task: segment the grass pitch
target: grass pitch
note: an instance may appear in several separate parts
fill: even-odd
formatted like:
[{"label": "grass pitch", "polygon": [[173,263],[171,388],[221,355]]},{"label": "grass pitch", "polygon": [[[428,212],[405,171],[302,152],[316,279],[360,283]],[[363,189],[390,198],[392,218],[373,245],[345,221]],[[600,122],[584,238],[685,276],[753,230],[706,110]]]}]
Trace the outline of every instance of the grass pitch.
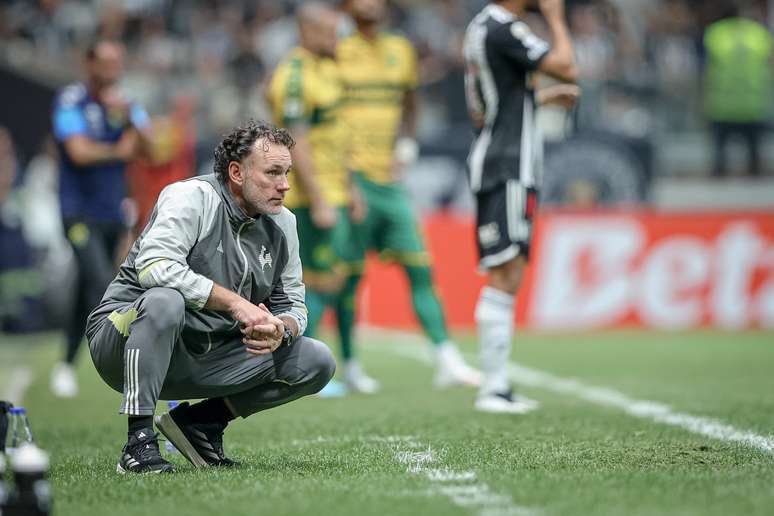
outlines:
[{"label": "grass pitch", "polygon": [[[541,409],[524,416],[483,415],[471,410],[475,391],[461,387],[439,392],[431,388],[432,369],[424,362],[395,353],[424,347],[412,336],[362,335],[361,357],[368,371],[383,382],[381,394],[333,399],[309,398],[232,423],[226,434],[226,452],[245,464],[237,470],[195,470],[178,455],[171,456],[180,471],[170,476],[118,476],[114,469],[125,438],[125,419],[117,415],[119,396],[100,381],[84,349],[79,361],[81,394],[76,400],[56,400],[48,392],[48,373],[61,343],[59,335],[0,337],[0,389],[7,389],[15,366],[28,365],[34,379],[24,398],[36,439],[52,456],[55,515],[171,515],[336,514],[475,515],[666,514],[685,515],[772,514],[774,510],[774,454],[739,442],[711,438],[682,428],[627,414],[619,408],[594,403],[568,393],[525,387],[524,393],[542,402]],[[590,335],[517,335],[512,358],[527,366],[591,386],[605,387],[630,398],[667,404],[675,412],[710,418],[774,441],[774,334],[761,332],[728,334],[704,332],[671,334],[636,332],[619,332]],[[475,353],[474,338],[460,335],[459,342],[465,352]]]}]

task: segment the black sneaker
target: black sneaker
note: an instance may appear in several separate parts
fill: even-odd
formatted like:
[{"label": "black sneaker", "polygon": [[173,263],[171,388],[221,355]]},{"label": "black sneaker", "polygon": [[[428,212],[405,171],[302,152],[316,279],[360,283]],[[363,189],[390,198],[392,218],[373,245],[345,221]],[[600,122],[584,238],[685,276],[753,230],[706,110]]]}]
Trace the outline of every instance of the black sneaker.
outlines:
[{"label": "black sneaker", "polygon": [[127,444],[123,448],[121,457],[116,469],[118,473],[123,474],[128,472],[135,473],[171,473],[175,471],[174,466],[163,458],[160,453],[158,441],[158,434],[154,433],[150,427],[139,431],[129,437]]},{"label": "black sneaker", "polygon": [[168,413],[156,417],[155,422],[160,431],[175,447],[180,453],[196,467],[206,467],[210,466],[231,467],[238,465],[238,463],[226,457],[223,448],[223,435],[226,425],[217,423],[193,423],[186,419],[186,411],[189,406],[189,402],[183,402]]}]

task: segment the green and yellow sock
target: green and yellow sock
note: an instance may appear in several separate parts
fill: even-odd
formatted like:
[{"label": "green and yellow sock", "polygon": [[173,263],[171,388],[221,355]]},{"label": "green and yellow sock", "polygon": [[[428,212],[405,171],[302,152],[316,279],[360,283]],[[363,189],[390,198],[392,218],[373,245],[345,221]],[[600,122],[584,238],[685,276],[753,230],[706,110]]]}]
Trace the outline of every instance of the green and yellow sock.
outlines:
[{"label": "green and yellow sock", "polygon": [[354,355],[354,350],[353,337],[355,317],[355,297],[358,283],[360,279],[360,275],[351,275],[347,279],[343,288],[339,295],[337,296],[335,308],[340,340],[341,354],[344,361],[350,360]]},{"label": "green and yellow sock", "polygon": [[414,310],[424,330],[436,347],[448,341],[448,334],[443,309],[433,286],[431,270],[428,266],[404,266],[409,279]]}]

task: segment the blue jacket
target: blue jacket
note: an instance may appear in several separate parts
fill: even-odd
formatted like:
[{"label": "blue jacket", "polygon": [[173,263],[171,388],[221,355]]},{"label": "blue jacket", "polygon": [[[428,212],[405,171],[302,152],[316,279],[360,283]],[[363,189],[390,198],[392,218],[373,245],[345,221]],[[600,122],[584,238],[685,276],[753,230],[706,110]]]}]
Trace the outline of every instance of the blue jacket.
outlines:
[{"label": "blue jacket", "polygon": [[[126,163],[117,161],[88,166],[78,166],[70,160],[64,148],[64,142],[73,136],[81,135],[97,142],[112,144],[117,142],[129,126],[123,121],[113,120],[102,105],[89,95],[85,84],[77,83],[64,87],[55,99],[52,118],[54,134],[60,153],[60,200],[63,219],[70,220],[105,222],[123,222],[121,203],[127,194],[125,176]],[[150,125],[150,120],[146,111],[138,104],[132,103],[130,109],[130,118],[135,127],[144,128]]]}]

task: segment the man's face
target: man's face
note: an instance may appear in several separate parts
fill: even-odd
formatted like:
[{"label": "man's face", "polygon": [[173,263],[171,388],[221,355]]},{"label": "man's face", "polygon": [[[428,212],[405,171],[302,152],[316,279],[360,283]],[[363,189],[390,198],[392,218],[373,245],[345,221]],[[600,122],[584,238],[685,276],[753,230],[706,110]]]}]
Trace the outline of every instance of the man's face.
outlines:
[{"label": "man's face", "polygon": [[254,216],[262,214],[278,214],[282,208],[285,194],[289,189],[287,174],[291,166],[291,159],[289,150],[283,145],[274,144],[263,139],[259,139],[254,145],[252,153],[245,159],[241,165],[243,173],[242,196],[249,216]]},{"label": "man's face", "polygon": [[385,0],[349,0],[350,15],[358,22],[377,23],[383,19],[385,10]]},{"label": "man's face", "polygon": [[338,14],[332,10],[324,12],[317,24],[316,30],[317,34],[317,52],[319,56],[332,58],[335,57],[336,46],[338,37],[337,32],[339,20]]},{"label": "man's face", "polygon": [[119,80],[123,72],[123,63],[124,53],[123,48],[119,44],[108,42],[103,42],[97,46],[94,57],[87,62],[87,71],[90,81],[95,83],[101,88],[106,88],[116,84]]}]

